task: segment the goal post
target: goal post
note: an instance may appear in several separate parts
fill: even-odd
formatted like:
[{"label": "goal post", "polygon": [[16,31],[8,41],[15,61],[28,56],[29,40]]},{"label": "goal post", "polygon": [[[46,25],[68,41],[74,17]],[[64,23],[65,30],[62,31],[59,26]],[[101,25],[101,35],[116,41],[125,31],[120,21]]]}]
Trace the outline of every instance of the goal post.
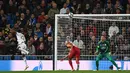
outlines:
[{"label": "goal post", "polygon": [[[80,68],[82,70],[91,70],[95,69],[95,63],[96,55],[94,54],[95,50],[95,48],[99,40],[101,35],[105,36],[110,43],[110,47],[113,59],[117,61],[126,60],[128,60],[130,56],[130,37],[127,36],[130,36],[130,14],[74,14],[72,19],[67,15],[69,14],[56,14],[55,17],[55,41],[54,45],[55,45],[54,61],[55,66],[55,70],[67,70],[72,68],[59,67],[59,63],[63,65],[61,66],[68,66],[66,62],[66,61],[62,63],[60,60],[63,56],[68,55],[64,52],[67,48],[65,46],[66,37],[69,36],[71,41],[74,43],[78,36],[80,36],[80,41],[81,39],[83,43],[80,48],[81,52],[81,64]],[[99,64],[99,69],[104,70],[109,70],[111,65],[111,63],[105,59],[103,59]],[[86,67],[83,62],[87,63],[90,67],[91,68],[85,68],[81,67],[82,66]],[[117,62],[120,67],[121,67],[121,62]],[[115,69],[114,66],[113,69]],[[88,62],[85,62],[86,61]],[[92,65],[94,66],[91,66]]]}]

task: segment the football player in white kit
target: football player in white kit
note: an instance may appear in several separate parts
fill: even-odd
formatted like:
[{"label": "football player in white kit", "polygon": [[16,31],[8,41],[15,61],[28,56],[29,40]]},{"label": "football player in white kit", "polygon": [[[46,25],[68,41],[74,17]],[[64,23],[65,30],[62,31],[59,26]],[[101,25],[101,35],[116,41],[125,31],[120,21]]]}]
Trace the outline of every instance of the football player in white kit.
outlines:
[{"label": "football player in white kit", "polygon": [[27,55],[30,53],[27,51],[27,47],[25,43],[26,41],[25,37],[22,33],[18,32],[17,32],[13,29],[11,29],[11,33],[16,35],[17,41],[18,42],[17,49],[19,49],[21,51],[22,57],[24,61],[26,66],[24,70],[26,70],[26,69],[30,67],[27,65],[26,56]]}]

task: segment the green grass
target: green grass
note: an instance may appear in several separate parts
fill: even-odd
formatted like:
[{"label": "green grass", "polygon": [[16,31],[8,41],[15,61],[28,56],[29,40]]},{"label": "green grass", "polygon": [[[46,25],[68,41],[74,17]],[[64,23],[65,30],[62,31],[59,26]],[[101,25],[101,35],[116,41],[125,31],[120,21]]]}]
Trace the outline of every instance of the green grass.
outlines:
[{"label": "green grass", "polygon": [[74,72],[68,71],[10,71],[0,72],[1,73],[130,73],[130,69],[129,71],[127,70],[125,71],[72,71]]}]

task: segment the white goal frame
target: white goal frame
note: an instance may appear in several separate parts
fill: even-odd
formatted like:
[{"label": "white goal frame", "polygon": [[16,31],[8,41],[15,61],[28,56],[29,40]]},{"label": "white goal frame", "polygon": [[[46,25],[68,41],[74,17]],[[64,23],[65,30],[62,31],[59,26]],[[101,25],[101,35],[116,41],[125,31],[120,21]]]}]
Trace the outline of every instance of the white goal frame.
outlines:
[{"label": "white goal frame", "polygon": [[[54,33],[55,36],[54,36],[54,45],[55,47],[54,47],[54,51],[55,53],[54,53],[54,56],[55,58],[54,58],[54,63],[55,65],[54,65],[54,69],[57,70],[57,45],[59,45],[57,44],[57,36],[58,36],[58,33],[57,32],[58,32],[58,17],[66,17],[69,18],[68,14],[57,14],[55,15],[55,33]],[[73,18],[80,18],[80,19],[91,19],[91,18],[83,18],[83,16],[87,17],[88,16],[88,17],[93,17],[93,16],[119,16],[120,18],[121,16],[129,16],[130,17],[130,14],[75,14],[73,15]],[[105,20],[107,21],[110,20],[110,21],[127,21],[130,22],[130,20],[121,20],[119,19],[119,20],[111,20],[109,19],[107,20],[107,19],[98,19],[98,20],[103,20],[104,22]],[[80,17],[81,16],[81,17]],[[97,19],[96,19],[97,20]]]}]

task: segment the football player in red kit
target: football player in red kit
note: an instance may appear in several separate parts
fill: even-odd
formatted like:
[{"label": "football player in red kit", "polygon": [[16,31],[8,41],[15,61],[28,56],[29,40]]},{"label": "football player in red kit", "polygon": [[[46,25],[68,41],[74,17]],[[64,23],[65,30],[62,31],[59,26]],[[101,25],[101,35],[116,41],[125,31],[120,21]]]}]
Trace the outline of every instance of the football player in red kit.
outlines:
[{"label": "football player in red kit", "polygon": [[79,63],[80,53],[80,49],[72,44],[71,42],[68,42],[64,45],[66,45],[69,51],[68,55],[60,60],[62,61],[66,58],[68,58],[69,63],[72,69],[73,72],[74,70],[72,62],[72,58],[76,57],[74,58],[76,58],[77,70],[79,70]]}]

